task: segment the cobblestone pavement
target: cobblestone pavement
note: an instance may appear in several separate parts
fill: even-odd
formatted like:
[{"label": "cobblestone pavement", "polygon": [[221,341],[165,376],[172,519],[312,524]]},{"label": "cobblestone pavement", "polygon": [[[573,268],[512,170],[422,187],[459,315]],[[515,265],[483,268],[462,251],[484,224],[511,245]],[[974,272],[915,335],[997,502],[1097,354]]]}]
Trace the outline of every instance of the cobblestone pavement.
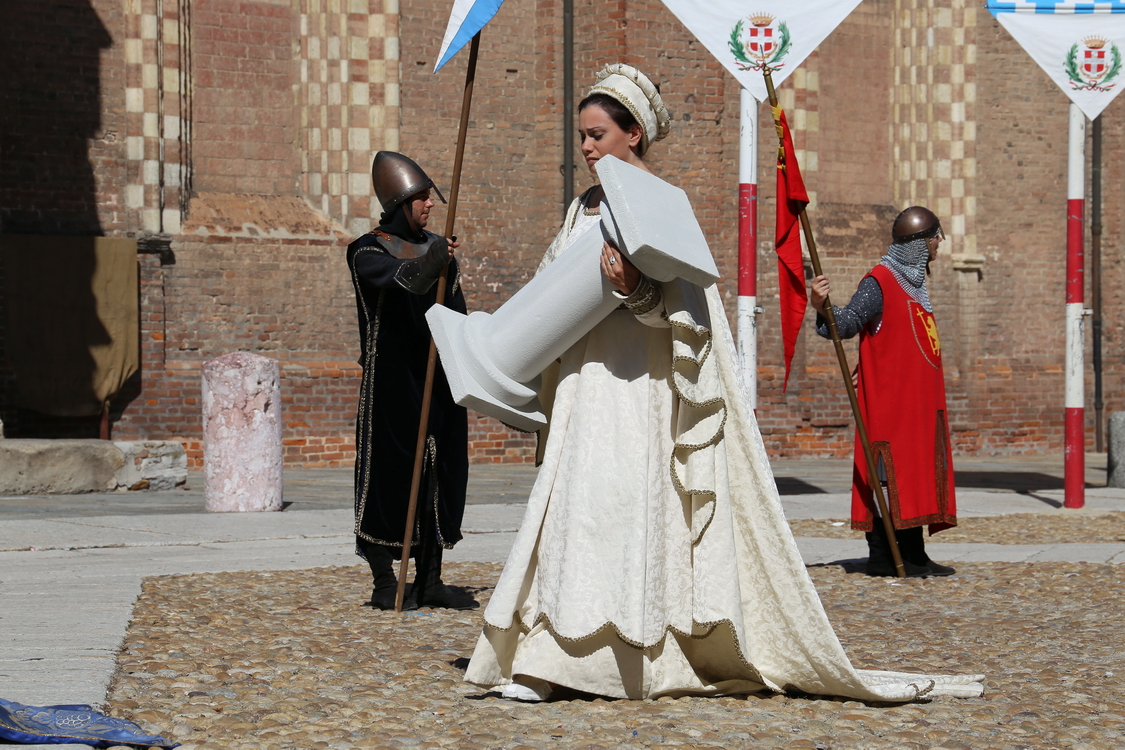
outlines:
[{"label": "cobblestone pavement", "polygon": [[[1067,510],[1059,512],[1026,513],[1001,516],[959,518],[957,526],[926,537],[927,544],[971,542],[989,544],[1036,544],[1103,543],[1125,541],[1125,512],[1095,513]],[[852,530],[848,518],[831,519],[791,519],[789,522],[795,536],[805,537],[864,539],[864,532]]]},{"label": "cobblestone pavement", "polygon": [[[370,576],[359,566],[273,572],[212,573],[148,578],[136,605],[107,700],[107,712],[176,738],[188,750],[283,748],[537,748],[724,747],[849,749],[876,748],[1018,749],[1027,748],[1120,748],[1125,730],[1125,622],[1121,617],[1120,567],[1077,563],[960,563],[955,578],[915,580],[873,579],[837,564],[809,568],[837,632],[857,668],[986,674],[986,694],[980,699],[938,698],[932,702],[896,705],[786,695],[610,701],[573,694],[541,704],[517,704],[460,680],[481,626],[481,612],[420,611],[401,615],[361,606]],[[485,602],[502,566],[488,563],[448,564],[446,580],[469,587]]]}]

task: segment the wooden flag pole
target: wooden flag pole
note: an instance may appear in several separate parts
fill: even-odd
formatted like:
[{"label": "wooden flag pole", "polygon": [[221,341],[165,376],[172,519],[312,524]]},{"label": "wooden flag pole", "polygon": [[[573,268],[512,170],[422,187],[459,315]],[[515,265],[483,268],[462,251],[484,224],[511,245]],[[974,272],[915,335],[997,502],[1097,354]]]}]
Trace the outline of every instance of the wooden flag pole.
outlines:
[{"label": "wooden flag pole", "polygon": [[[860,409],[847,358],[837,327],[833,309],[830,300],[826,297],[824,305],[826,319],[848,395],[851,407],[866,460],[868,483],[872,488],[880,511],[898,577],[905,578],[906,574],[894,530],[893,522],[877,471],[874,456]],[[815,276],[823,275],[817,248],[806,209],[802,207],[800,214],[801,227],[808,247]],[[778,133],[782,136],[779,104],[769,67],[764,67],[763,71],[769,99]]]},{"label": "wooden flag pole", "polygon": [[[419,423],[419,430],[403,542],[403,549],[399,568],[394,611],[401,613],[405,594],[406,577],[409,563],[418,498],[425,459],[426,438],[436,369],[437,355],[436,345],[431,335]],[[479,30],[471,40],[452,177],[448,203],[445,232],[445,237],[453,237],[461,173],[476,69],[480,35]],[[436,305],[443,305],[448,281],[448,265],[443,269],[436,286]]]}]

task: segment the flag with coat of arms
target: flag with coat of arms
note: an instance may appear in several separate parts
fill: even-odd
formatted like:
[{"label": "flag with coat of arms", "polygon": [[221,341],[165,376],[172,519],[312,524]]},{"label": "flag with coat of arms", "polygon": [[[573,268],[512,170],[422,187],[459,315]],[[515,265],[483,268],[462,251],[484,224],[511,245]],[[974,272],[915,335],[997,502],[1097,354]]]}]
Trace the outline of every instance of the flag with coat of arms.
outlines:
[{"label": "flag with coat of arms", "polygon": [[1096,2],[1057,2],[1053,0],[989,0],[988,9],[999,22],[1088,118],[1095,119],[1125,87],[1125,73],[1122,48],[1125,44],[1125,0],[1100,0]]},{"label": "flag with coat of arms", "polygon": [[750,4],[742,0],[663,0],[665,5],[758,101],[765,101],[767,97],[762,71],[766,66],[770,69],[775,85],[780,85],[859,4],[861,0],[767,0]]},{"label": "flag with coat of arms", "polygon": [[[720,0],[704,3],[697,0],[664,0],[662,1],[756,100],[765,101],[768,97],[764,71],[769,72],[775,86],[779,86],[859,4],[860,0],[766,0],[749,6],[741,0]],[[775,230],[775,249],[778,257],[779,293],[785,372],[783,391],[787,388],[791,365],[807,305],[801,237],[800,215],[809,201],[802,179],[791,134],[783,112],[779,109],[774,112],[780,141],[777,169],[777,216]]]}]

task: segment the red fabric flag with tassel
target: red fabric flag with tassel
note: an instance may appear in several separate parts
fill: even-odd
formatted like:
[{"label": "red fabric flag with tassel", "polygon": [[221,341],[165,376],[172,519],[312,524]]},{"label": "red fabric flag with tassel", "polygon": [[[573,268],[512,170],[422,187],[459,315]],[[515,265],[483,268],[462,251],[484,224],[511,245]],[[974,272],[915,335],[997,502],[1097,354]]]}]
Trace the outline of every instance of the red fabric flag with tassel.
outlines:
[{"label": "red fabric flag with tassel", "polygon": [[781,143],[777,163],[777,204],[775,246],[778,258],[781,323],[784,346],[785,377],[783,393],[787,386],[792,361],[807,305],[807,293],[802,256],[800,214],[809,201],[797,161],[790,130],[783,111],[778,108],[777,115],[781,124],[778,133]]}]

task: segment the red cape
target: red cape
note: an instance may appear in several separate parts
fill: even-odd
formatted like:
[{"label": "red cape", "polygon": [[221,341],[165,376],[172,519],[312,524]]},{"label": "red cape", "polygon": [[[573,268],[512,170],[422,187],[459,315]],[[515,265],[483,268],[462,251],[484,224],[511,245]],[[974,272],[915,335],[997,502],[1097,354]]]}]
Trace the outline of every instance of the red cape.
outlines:
[{"label": "red cape", "polygon": [[[953,466],[948,424],[940,342],[934,317],[901,288],[890,269],[879,265],[867,275],[879,283],[883,297],[882,319],[876,333],[861,332],[858,398],[872,447],[883,456],[892,489],[887,496],[895,528],[904,529],[929,524],[931,533],[957,525]],[[874,502],[862,447],[857,438],[853,472],[852,528],[871,531]]]}]

